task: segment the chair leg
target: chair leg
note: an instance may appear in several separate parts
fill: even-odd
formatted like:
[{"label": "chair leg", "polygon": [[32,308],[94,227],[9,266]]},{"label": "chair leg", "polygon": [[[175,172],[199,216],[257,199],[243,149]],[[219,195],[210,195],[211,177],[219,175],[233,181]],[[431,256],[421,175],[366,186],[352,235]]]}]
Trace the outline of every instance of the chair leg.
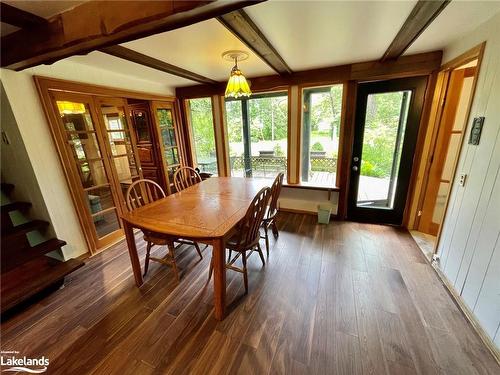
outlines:
[{"label": "chair leg", "polygon": [[232,255],[232,251],[233,250],[229,249],[228,258],[227,257],[227,262],[228,264],[231,260]]},{"label": "chair leg", "polygon": [[209,276],[208,281],[210,281],[213,271],[213,255],[210,262],[209,272]]},{"label": "chair leg", "polygon": [[203,257],[199,246],[197,242],[194,242],[194,247],[195,245],[196,250],[198,253],[201,259],[203,259]]},{"label": "chair leg", "polygon": [[175,249],[173,242],[169,242],[168,245],[169,252],[171,259],[174,272],[176,277],[179,282],[180,280],[179,272],[178,270],[175,258],[175,253],[174,249]]},{"label": "chair leg", "polygon": [[268,228],[267,224],[264,224],[263,228],[264,228],[265,239],[266,251],[268,258],[269,256],[269,241]]},{"label": "chair leg", "polygon": [[143,277],[144,275],[145,277],[148,271],[149,264],[150,258],[150,253],[152,246],[152,242],[147,242],[146,256],[145,261],[145,265]]},{"label": "chair leg", "polygon": [[264,267],[265,263],[265,262],[262,250],[260,245],[258,242],[257,247],[257,252],[258,252],[263,265]]},{"label": "chair leg", "polygon": [[248,286],[247,267],[247,258],[246,251],[243,251],[242,254],[243,272],[244,284],[245,290],[245,294],[248,294]]},{"label": "chair leg", "polygon": [[272,221],[271,227],[272,227],[273,234],[277,239],[279,236],[279,232],[274,218]]}]

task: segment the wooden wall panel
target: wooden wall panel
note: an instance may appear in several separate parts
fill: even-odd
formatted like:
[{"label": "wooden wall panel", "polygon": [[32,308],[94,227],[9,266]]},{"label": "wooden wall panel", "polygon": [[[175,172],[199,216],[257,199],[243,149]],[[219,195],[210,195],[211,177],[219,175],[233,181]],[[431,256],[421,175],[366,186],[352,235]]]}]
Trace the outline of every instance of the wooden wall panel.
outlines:
[{"label": "wooden wall panel", "polygon": [[[457,52],[455,56],[483,41],[487,40],[483,61],[480,69],[478,82],[455,179],[455,183],[462,172],[468,175],[465,187],[454,184],[451,194],[438,251],[441,258],[440,268],[475,315],[486,332],[492,340],[497,336],[500,314],[500,283],[498,277],[500,273],[499,249],[500,223],[500,120],[500,63],[500,14],[466,37],[449,46],[449,50]],[[468,144],[472,120],[476,116],[486,116],[480,144],[476,146]]]}]

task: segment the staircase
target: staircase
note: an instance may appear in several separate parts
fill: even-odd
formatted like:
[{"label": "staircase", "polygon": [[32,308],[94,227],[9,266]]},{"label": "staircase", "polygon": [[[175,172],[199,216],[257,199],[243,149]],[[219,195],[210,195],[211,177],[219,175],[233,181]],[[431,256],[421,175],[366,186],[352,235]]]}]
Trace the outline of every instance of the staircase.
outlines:
[{"label": "staircase", "polygon": [[[75,259],[71,259],[65,262],[45,255],[51,252],[60,250],[67,242],[54,238],[46,240],[40,235],[46,232],[49,223],[42,220],[25,220],[19,224],[19,217],[23,218],[31,206],[31,202],[10,202],[1,205],[1,310],[3,317],[50,291],[60,287],[64,281],[64,277],[83,265],[82,261]],[[15,185],[1,183],[1,191],[5,197],[9,197]]]}]

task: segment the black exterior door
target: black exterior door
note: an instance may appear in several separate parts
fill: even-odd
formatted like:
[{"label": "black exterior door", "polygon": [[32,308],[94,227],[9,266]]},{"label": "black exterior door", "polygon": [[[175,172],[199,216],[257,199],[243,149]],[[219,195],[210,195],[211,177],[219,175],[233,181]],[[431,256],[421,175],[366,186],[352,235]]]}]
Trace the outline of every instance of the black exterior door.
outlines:
[{"label": "black exterior door", "polygon": [[426,77],[409,78],[358,84],[356,110],[356,117],[348,199],[348,218],[354,220],[401,225],[407,198],[415,150],[427,79]]}]

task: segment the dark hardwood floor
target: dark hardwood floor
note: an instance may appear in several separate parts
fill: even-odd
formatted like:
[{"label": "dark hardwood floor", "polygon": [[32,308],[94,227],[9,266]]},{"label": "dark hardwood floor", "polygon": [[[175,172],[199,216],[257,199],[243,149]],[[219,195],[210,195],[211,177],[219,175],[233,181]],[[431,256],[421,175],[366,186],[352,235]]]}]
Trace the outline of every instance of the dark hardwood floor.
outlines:
[{"label": "dark hardwood floor", "polygon": [[[135,287],[128,254],[124,242],[87,261],[87,265],[70,275],[65,287],[34,306],[2,324],[2,350],[15,350],[26,356],[47,356],[50,360],[48,374],[159,374],[163,373],[208,374],[500,374],[500,368],[458,309],[408,233],[392,227],[346,222],[334,222],[327,226],[317,225],[315,217],[295,214],[282,214],[279,219],[280,237],[274,242],[266,266],[262,267],[257,254],[251,257],[249,263],[249,294],[244,296],[242,275],[228,271],[228,299],[231,304],[229,316],[222,322],[214,320],[212,304],[212,283],[207,283],[210,249],[206,249],[201,262],[193,248],[185,246],[178,251],[178,264],[182,272],[182,280],[178,285],[171,269],[152,262],[145,285],[140,289]],[[144,258],[145,243],[137,237]]]}]

